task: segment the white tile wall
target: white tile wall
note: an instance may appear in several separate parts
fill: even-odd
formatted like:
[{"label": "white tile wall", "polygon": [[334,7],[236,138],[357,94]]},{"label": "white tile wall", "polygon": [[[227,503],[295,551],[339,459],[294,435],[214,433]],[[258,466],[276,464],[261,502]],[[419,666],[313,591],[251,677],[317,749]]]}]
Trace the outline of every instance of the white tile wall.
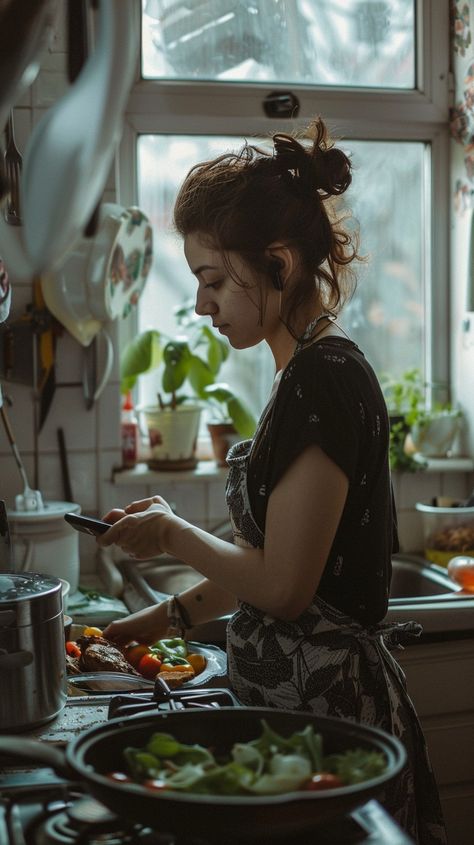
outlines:
[{"label": "white tile wall", "polygon": [[[15,384],[5,385],[14,402],[9,414],[31,485],[35,483],[34,468],[38,465],[38,484],[47,500],[63,500],[64,495],[57,441],[57,428],[62,427],[65,436],[73,497],[82,507],[83,512],[100,515],[112,508],[158,492],[171,501],[182,516],[206,528],[217,525],[227,518],[224,496],[225,478],[213,476],[171,480],[160,483],[151,480],[117,486],[112,481],[113,470],[120,466],[119,418],[120,414],[119,374],[117,347],[118,325],[114,324],[109,327],[115,350],[115,358],[109,382],[101,397],[90,411],[86,411],[82,390],[83,349],[65,329],[57,341],[56,372],[58,386],[50,414],[38,439],[38,452],[35,458],[32,387]],[[23,152],[33,127],[45,112],[69,88],[66,76],[66,44],[64,26],[65,4],[59,4],[58,27],[49,50],[45,53],[37,79],[15,107],[15,132],[18,146]],[[422,549],[421,523],[413,507],[416,501],[441,494],[457,496],[467,495],[474,484],[474,475],[466,473],[422,473],[393,476],[399,517],[401,542],[404,552]],[[0,429],[0,496],[13,508],[15,494],[22,491],[21,480],[4,433]],[[11,319],[20,316],[31,299],[31,280],[13,279],[13,303]],[[84,571],[95,566],[95,546],[86,535],[80,535],[81,560]],[[116,202],[113,166],[103,193],[103,201]]]}]

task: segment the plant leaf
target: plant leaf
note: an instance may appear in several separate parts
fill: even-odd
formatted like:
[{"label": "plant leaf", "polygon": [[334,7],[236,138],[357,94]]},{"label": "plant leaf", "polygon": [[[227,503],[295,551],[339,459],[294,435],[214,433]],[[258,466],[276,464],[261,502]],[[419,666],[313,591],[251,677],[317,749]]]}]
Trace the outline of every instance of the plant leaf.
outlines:
[{"label": "plant leaf", "polygon": [[207,362],[210,369],[214,376],[218,373],[222,365],[229,355],[229,348],[227,342],[216,336],[214,332],[207,326],[202,326],[201,331],[207,342]]},{"label": "plant leaf", "polygon": [[125,348],[122,353],[120,361],[120,372],[122,383],[121,388],[123,393],[132,387],[135,383],[137,376],[142,373],[148,372],[158,367],[162,359],[162,352],[161,337],[160,333],[155,330],[149,330],[134,338]]},{"label": "plant leaf", "polygon": [[191,355],[188,373],[188,379],[198,397],[202,398],[206,398],[206,387],[212,385],[214,376],[210,368],[199,356]]}]

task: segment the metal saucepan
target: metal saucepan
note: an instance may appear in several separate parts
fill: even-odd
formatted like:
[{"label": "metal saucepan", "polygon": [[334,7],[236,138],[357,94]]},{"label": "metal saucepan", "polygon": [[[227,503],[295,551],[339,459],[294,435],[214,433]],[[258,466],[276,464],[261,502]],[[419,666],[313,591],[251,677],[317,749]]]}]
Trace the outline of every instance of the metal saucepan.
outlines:
[{"label": "metal saucepan", "polygon": [[[344,720],[317,717],[312,714],[261,708],[236,707],[216,709],[186,710],[112,720],[86,731],[68,745],[65,752],[43,742],[0,735],[0,755],[16,756],[50,766],[59,774],[83,783],[89,792],[110,809],[127,818],[167,833],[216,839],[264,842],[270,832],[286,840],[336,816],[347,813],[378,795],[400,772],[406,761],[406,754],[400,741],[384,732]],[[106,774],[115,771],[127,771],[122,751],[128,746],[140,747],[145,745],[154,731],[168,732],[184,743],[197,743],[225,752],[236,742],[247,742],[260,735],[262,718],[274,729],[285,737],[311,723],[322,736],[325,753],[335,753],[357,748],[380,751],[387,757],[387,770],[382,776],[360,784],[343,787],[326,792],[295,792],[282,795],[258,797],[197,795],[172,792],[152,792],[139,785],[112,781]]]}]

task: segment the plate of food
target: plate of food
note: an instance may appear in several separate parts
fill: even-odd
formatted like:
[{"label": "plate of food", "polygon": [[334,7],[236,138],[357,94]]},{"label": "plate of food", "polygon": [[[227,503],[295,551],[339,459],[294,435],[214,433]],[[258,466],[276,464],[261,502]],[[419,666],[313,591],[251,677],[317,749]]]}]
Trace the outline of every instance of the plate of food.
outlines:
[{"label": "plate of food", "polygon": [[176,637],[160,639],[151,645],[132,643],[123,648],[105,638],[101,629],[94,627],[73,625],[66,646],[66,667],[69,685],[79,692],[102,691],[124,691],[153,688],[157,674],[167,683],[170,688],[201,686],[216,677],[225,676],[227,669],[226,652],[215,646],[196,643]]}]

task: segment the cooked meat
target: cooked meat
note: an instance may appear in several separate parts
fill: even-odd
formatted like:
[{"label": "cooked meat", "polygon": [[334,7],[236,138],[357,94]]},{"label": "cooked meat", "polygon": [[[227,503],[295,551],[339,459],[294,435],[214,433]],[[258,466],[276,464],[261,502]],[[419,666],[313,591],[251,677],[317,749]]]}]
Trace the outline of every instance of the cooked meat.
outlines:
[{"label": "cooked meat", "polygon": [[66,670],[68,675],[73,675],[78,674],[82,671],[79,666],[79,658],[66,654]]},{"label": "cooked meat", "polygon": [[89,646],[93,644],[117,646],[106,639],[100,636],[87,636],[81,635],[76,640],[77,644],[81,649],[82,652]]},{"label": "cooked meat", "polygon": [[159,676],[167,683],[170,688],[180,687],[184,683],[192,679],[195,675],[194,670],[190,669],[184,669],[181,671],[176,671],[168,672],[165,670],[160,671]]},{"label": "cooked meat", "polygon": [[103,643],[93,643],[82,649],[82,654],[79,660],[79,665],[82,671],[86,672],[93,671],[117,672],[127,674],[140,675],[125,659],[121,651],[117,648],[106,641]]}]

